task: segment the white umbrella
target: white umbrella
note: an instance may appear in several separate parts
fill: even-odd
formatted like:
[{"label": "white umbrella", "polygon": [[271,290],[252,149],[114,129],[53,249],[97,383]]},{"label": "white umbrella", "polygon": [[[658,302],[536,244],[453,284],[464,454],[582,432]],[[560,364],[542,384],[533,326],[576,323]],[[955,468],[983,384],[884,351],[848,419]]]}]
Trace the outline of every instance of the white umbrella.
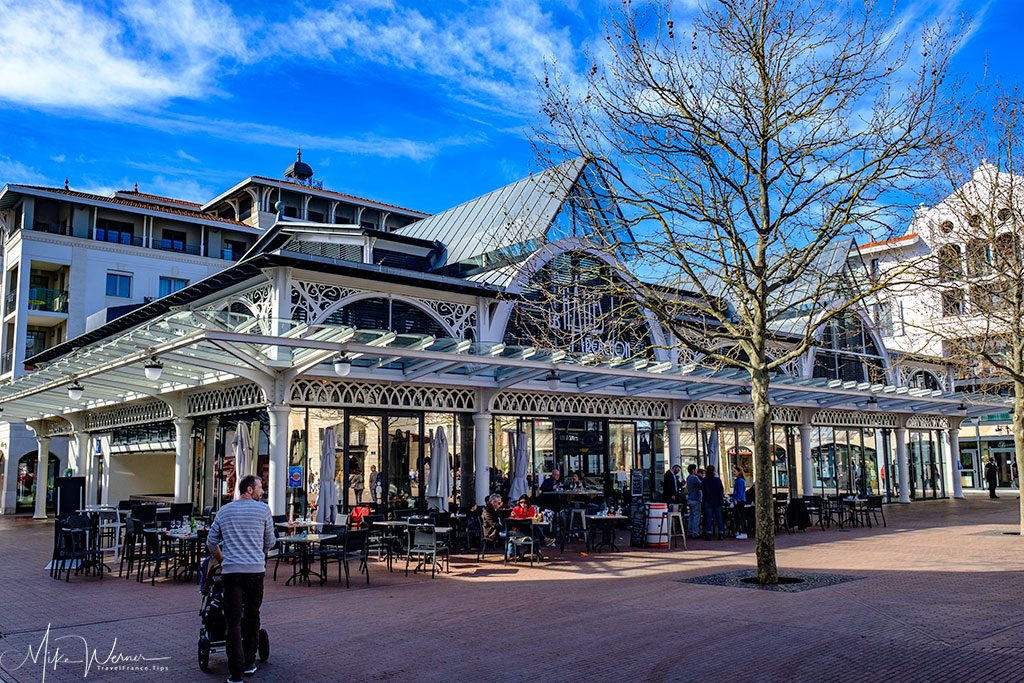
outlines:
[{"label": "white umbrella", "polygon": [[510,501],[514,501],[523,495],[528,495],[528,487],[526,478],[528,473],[528,462],[525,433],[520,431],[515,434],[515,445],[514,456],[515,471],[511,483],[509,497]]},{"label": "white umbrella", "polygon": [[338,497],[335,482],[335,457],[336,445],[333,427],[327,427],[324,432],[321,456],[320,486],[317,498],[317,506],[316,521],[325,524],[334,524],[336,519]]},{"label": "white umbrella", "polygon": [[430,443],[431,449],[431,459],[427,487],[428,508],[437,510],[441,512],[449,512],[449,499],[451,495],[453,486],[448,443],[443,427],[437,427]]},{"label": "white umbrella", "polygon": [[251,440],[249,434],[248,424],[244,422],[239,422],[236,426],[235,431],[235,435],[232,443],[235,460],[235,469],[236,483],[235,498],[239,498],[238,484],[243,477],[253,473]]}]

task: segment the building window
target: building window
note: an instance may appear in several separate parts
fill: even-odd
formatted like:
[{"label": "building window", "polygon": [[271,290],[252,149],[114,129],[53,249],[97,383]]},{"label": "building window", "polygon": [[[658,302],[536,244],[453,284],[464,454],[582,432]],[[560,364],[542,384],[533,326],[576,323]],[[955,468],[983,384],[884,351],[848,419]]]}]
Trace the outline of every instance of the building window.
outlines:
[{"label": "building window", "polygon": [[248,247],[244,242],[228,239],[223,239],[222,258],[226,260],[238,260],[244,254]]},{"label": "building window", "polygon": [[132,277],[130,274],[116,273],[108,273],[106,283],[106,296],[129,298],[131,297]]},{"label": "building window", "polygon": [[96,225],[96,240],[129,245],[134,244],[134,230],[135,226],[131,223],[102,218],[97,220]]},{"label": "building window", "polygon": [[938,273],[941,281],[948,281],[958,279],[963,276],[962,257],[960,248],[956,245],[945,245],[938,251]]},{"label": "building window", "polygon": [[820,346],[815,354],[813,377],[828,379],[839,379],[845,381],[885,383],[884,361],[882,354],[869,332],[856,314],[852,312],[847,312],[827,321],[823,327]]},{"label": "building window", "polygon": [[892,309],[890,303],[879,303],[874,308],[875,325],[882,336],[892,337],[895,333],[895,330]]},{"label": "building window", "polygon": [[163,297],[183,289],[187,286],[189,281],[186,279],[167,277],[159,277],[159,296]]},{"label": "building window", "polygon": [[945,317],[962,316],[965,312],[965,304],[963,291],[959,289],[953,289],[942,292],[942,315]]},{"label": "building window", "polygon": [[162,230],[162,239],[157,242],[157,247],[161,249],[182,252],[186,251],[186,241],[187,237],[186,232],[168,229]]}]

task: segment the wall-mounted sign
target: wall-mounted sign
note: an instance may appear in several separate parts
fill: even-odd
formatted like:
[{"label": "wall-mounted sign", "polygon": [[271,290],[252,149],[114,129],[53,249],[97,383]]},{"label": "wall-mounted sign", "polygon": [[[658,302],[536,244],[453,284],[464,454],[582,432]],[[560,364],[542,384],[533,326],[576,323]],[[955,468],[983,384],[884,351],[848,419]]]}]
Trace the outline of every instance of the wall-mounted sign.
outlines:
[{"label": "wall-mounted sign", "polygon": [[303,470],[302,466],[288,466],[288,488],[293,489],[301,489],[303,486]]}]

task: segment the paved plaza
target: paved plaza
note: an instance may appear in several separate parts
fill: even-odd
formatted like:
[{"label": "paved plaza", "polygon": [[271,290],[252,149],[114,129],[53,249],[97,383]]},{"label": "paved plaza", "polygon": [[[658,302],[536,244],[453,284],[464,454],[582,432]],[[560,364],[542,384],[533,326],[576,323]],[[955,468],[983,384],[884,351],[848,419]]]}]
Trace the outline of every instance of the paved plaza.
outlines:
[{"label": "paved plaza", "polygon": [[[753,566],[752,541],[692,542],[689,551],[639,551],[585,556],[568,548],[542,567],[504,566],[496,555],[481,563],[453,557],[452,573],[435,578],[389,573],[380,562],[371,563],[371,585],[358,578],[349,590],[333,581],[324,587],[289,586],[268,581],[262,620],[273,642],[270,661],[250,680],[259,681],[903,681],[1024,681],[1024,614],[1019,603],[1024,574],[1023,540],[1014,535],[1018,500],[1009,494],[993,502],[984,497],[887,507],[888,528],[812,531],[779,537],[779,562],[786,571],[849,575],[857,579],[793,594],[689,583],[679,580]],[[105,658],[111,651],[157,659],[149,672],[89,670],[87,680],[223,681],[228,675],[225,655],[213,655],[209,675],[199,671],[195,660],[200,598],[196,586],[166,581],[153,586],[116,578],[72,577],[70,583],[52,581],[44,568],[49,560],[51,527],[25,518],[0,517],[0,580],[5,598],[0,623],[0,650],[8,670],[23,659],[29,646],[38,647],[50,625],[49,652],[79,659],[85,643]],[[47,681],[83,681],[83,664],[62,663],[45,671]],[[27,662],[18,670],[0,671],[0,680],[37,681],[43,678],[42,664]]]}]

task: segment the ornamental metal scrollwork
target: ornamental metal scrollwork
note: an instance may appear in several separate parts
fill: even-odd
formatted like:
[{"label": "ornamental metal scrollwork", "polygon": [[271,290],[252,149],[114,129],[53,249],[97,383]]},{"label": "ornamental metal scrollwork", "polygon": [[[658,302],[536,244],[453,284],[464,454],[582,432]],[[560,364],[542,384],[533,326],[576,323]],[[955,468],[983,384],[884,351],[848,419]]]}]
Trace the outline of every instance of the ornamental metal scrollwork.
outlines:
[{"label": "ornamental metal scrollwork", "polygon": [[145,424],[172,419],[171,409],[169,405],[162,401],[147,401],[122,405],[111,409],[91,412],[86,415],[86,431],[97,431],[110,429],[118,427]]},{"label": "ornamental metal scrollwork", "polygon": [[503,391],[496,395],[492,402],[491,411],[496,414],[525,415],[560,415],[667,420],[670,416],[669,402],[665,401],[624,397],[545,393],[537,392]]},{"label": "ornamental metal scrollwork", "polygon": [[194,416],[210,414],[244,408],[256,407],[266,404],[266,398],[262,390],[256,383],[243,383],[219,389],[206,390],[190,394],[186,397],[187,415]]},{"label": "ornamental metal scrollwork", "polygon": [[308,404],[321,406],[399,408],[444,411],[471,412],[476,410],[476,393],[473,389],[462,388],[383,384],[364,382],[350,382],[300,378],[292,383],[289,401],[293,404]]},{"label": "ornamental metal scrollwork", "polygon": [[[243,291],[230,297],[222,303],[211,309],[214,313],[226,312],[240,314],[239,306],[243,307],[253,319],[261,334],[269,334],[273,331],[271,324],[273,300],[272,287],[268,282]],[[252,324],[246,324],[243,328]]]},{"label": "ornamental metal scrollwork", "polygon": [[67,420],[60,418],[51,418],[46,421],[46,432],[47,436],[65,436],[71,434],[74,430],[71,424]]},{"label": "ornamental metal scrollwork", "polygon": [[339,302],[355,294],[363,293],[362,290],[326,283],[311,281],[293,280],[291,288],[291,318],[309,324],[317,324],[334,310]]},{"label": "ornamental metal scrollwork", "polygon": [[895,428],[898,424],[896,414],[847,411],[831,409],[818,410],[812,417],[811,424],[822,426],[838,426],[880,428]]},{"label": "ornamental metal scrollwork", "polygon": [[937,429],[944,430],[950,428],[949,422],[945,417],[934,415],[913,415],[907,419],[907,429]]},{"label": "ornamental metal scrollwork", "polygon": [[453,302],[425,299],[417,299],[417,301],[425,305],[435,312],[453,332],[453,336],[460,339],[466,338],[466,331],[475,329],[476,321],[476,306],[472,305]]},{"label": "ornamental metal scrollwork", "polygon": [[[681,419],[714,422],[735,422],[753,424],[753,407],[748,405],[738,404],[693,403],[684,406],[681,415]],[[801,411],[797,408],[781,406],[772,406],[772,422],[776,424],[799,424],[801,420]]]}]

